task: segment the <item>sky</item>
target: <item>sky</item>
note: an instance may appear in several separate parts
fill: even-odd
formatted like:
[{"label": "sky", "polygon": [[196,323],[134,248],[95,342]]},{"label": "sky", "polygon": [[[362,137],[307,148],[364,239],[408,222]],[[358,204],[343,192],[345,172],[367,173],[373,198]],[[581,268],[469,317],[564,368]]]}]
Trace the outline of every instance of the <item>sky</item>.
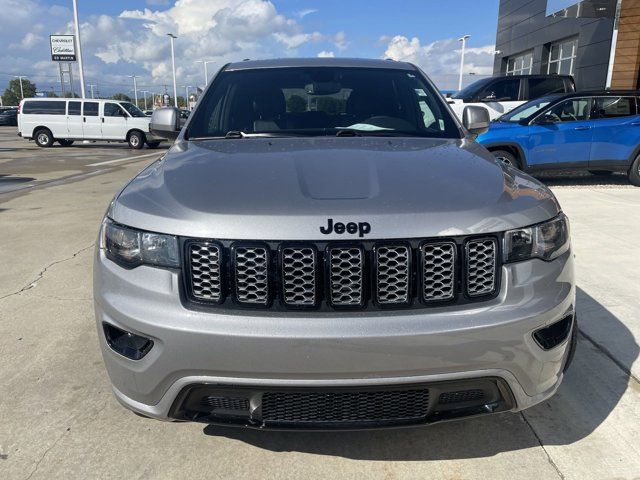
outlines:
[{"label": "sky", "polygon": [[[460,36],[470,34],[465,55],[465,84],[492,71],[499,0],[172,0],[78,0],[85,78],[85,85],[94,84],[96,93],[106,97],[120,91],[132,96],[133,84],[131,75],[137,75],[138,90],[160,93],[172,88],[170,44],[167,33],[175,33],[176,65],[179,94],[188,86],[203,86],[204,68],[197,60],[208,60],[209,78],[226,63],[247,58],[310,57],[320,56],[386,58],[413,62],[421,67],[443,89],[456,88],[460,57]],[[24,75],[37,84],[39,90],[60,91],[58,65],[50,59],[49,34],[73,33],[72,0],[0,0],[0,91],[14,75]],[[73,64],[75,79],[78,84],[78,64]]]}]

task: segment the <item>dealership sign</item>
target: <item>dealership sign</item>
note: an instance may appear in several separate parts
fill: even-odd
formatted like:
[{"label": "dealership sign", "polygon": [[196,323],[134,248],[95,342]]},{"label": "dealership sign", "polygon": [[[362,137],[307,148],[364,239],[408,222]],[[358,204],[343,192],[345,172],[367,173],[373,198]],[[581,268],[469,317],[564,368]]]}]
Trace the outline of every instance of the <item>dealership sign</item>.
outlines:
[{"label": "dealership sign", "polygon": [[52,61],[72,62],[76,62],[75,37],[72,35],[50,35],[50,39],[51,55]]}]

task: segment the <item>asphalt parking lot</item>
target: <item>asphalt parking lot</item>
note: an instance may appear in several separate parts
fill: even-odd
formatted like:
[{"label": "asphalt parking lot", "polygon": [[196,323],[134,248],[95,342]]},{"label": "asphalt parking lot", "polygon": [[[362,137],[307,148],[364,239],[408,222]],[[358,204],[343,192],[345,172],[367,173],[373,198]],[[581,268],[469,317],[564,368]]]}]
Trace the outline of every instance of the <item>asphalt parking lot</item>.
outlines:
[{"label": "asphalt parking lot", "polygon": [[0,479],[111,478],[293,478],[584,479],[640,479],[640,274],[637,240],[640,236],[640,188],[630,187],[623,175],[601,177],[573,174],[542,177],[554,190],[571,221],[578,282],[579,348],[573,365],[556,397],[521,414],[503,414],[415,429],[369,432],[329,433],[262,432],[220,428],[191,423],[164,423],[139,417],[121,408],[112,395],[98,346],[93,315],[91,283],[93,245],[104,210],[114,193],[131,177],[162,153],[163,149],[130,151],[125,145],[92,143],[43,150],[15,135],[15,127],[0,127]]}]

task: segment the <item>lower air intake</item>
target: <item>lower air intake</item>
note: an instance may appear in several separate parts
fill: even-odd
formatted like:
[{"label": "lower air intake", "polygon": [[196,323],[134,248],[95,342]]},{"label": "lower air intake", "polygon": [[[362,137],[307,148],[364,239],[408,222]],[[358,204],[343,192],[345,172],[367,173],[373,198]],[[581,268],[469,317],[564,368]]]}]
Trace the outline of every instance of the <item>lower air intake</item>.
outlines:
[{"label": "lower air intake", "polygon": [[348,425],[352,426],[378,424],[406,424],[424,422],[428,415],[429,393],[428,389],[418,389],[414,390],[382,391],[342,392],[265,392],[262,401],[262,415],[265,425],[329,426],[334,425]]}]

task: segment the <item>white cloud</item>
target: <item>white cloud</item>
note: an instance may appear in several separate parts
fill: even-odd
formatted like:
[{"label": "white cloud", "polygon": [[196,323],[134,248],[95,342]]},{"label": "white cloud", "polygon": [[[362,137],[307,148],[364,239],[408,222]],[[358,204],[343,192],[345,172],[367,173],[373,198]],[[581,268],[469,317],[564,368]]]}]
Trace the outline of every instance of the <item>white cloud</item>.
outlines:
[{"label": "white cloud", "polygon": [[348,45],[348,43],[346,40],[346,33],[342,31],[335,33],[333,40],[334,42],[339,51],[343,51],[347,49]]},{"label": "white cloud", "polygon": [[304,9],[297,12],[296,11],[296,16],[301,19],[311,14],[319,12],[317,11],[319,10],[310,8],[308,9]]},{"label": "white cloud", "polygon": [[[380,40],[386,44],[386,49],[383,57],[413,63],[421,68],[442,88],[456,88],[459,73],[460,51],[460,42],[456,39],[448,39],[431,42],[423,45],[418,37],[414,37],[410,39],[400,34],[391,38],[382,36]],[[470,80],[468,75],[472,73],[471,80],[483,76],[492,75],[495,45],[487,45],[480,47],[465,47],[465,63],[463,71],[467,84]]]},{"label": "white cloud", "polygon": [[317,54],[317,57],[322,58],[331,58],[335,57],[335,55],[333,51],[329,51],[323,50]]}]

